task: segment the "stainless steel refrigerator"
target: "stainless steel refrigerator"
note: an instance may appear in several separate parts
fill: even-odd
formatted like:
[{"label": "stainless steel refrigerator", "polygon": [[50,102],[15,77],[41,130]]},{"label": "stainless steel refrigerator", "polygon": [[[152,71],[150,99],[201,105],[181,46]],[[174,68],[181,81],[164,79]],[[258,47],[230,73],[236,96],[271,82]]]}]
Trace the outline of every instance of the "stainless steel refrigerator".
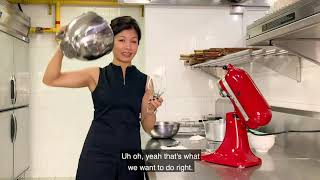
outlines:
[{"label": "stainless steel refrigerator", "polygon": [[30,26],[30,18],[21,13],[19,9],[5,1],[1,1],[0,4],[0,180],[9,180],[16,179],[22,175],[29,168],[30,162],[30,157],[29,149],[30,144],[29,131],[29,106],[30,84],[30,79],[28,47],[29,43],[28,34]]}]

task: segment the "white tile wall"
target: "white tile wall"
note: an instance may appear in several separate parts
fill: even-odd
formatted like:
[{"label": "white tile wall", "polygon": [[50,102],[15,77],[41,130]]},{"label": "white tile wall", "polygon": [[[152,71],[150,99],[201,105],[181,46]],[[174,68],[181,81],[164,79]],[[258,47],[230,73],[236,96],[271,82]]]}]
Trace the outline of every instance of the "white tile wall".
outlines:
[{"label": "white tile wall", "polygon": [[236,15],[229,15],[229,7],[211,7],[157,6],[146,6],[145,11],[146,51],[146,72],[150,74],[154,73],[159,67],[164,67],[167,85],[164,96],[165,100],[163,106],[158,113],[158,119],[163,120],[176,121],[186,117],[187,118],[196,119],[201,118],[202,114],[214,113],[214,102],[218,96],[216,84],[217,79],[197,70],[193,70],[183,65],[183,61],[179,60],[179,55],[185,53],[192,53],[196,49],[203,49],[215,47],[241,47],[244,43],[242,38],[243,34],[242,25],[242,16]]},{"label": "white tile wall", "polygon": [[302,78],[300,83],[294,80],[281,75],[276,73],[271,70],[267,70],[259,73],[254,76],[254,79],[260,89],[271,105],[290,108],[306,110],[311,111],[315,111],[320,112],[320,98],[319,91],[320,85],[318,82],[317,78],[320,74],[320,66],[314,64],[304,59],[302,62],[302,73],[301,71]]}]

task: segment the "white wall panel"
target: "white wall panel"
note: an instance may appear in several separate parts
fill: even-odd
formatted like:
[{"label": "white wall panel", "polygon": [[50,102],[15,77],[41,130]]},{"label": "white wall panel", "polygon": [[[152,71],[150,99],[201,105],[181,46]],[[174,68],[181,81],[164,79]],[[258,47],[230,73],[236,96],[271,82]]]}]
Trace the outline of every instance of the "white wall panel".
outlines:
[{"label": "white wall panel", "polygon": [[183,61],[179,60],[180,54],[186,54],[193,53],[193,50],[200,49],[205,49],[217,47],[242,47],[244,43],[242,38],[243,34],[242,29],[242,16],[236,15],[230,15],[229,7],[212,7],[156,6],[146,6],[145,11],[146,51],[146,72],[151,74],[161,67],[166,68],[165,75],[167,80],[166,91],[164,95],[165,100],[164,105],[158,113],[158,119],[177,121],[184,117],[194,119],[201,118],[202,114],[214,113],[214,102],[218,95],[216,84],[217,80],[201,71],[193,70],[183,65]]}]

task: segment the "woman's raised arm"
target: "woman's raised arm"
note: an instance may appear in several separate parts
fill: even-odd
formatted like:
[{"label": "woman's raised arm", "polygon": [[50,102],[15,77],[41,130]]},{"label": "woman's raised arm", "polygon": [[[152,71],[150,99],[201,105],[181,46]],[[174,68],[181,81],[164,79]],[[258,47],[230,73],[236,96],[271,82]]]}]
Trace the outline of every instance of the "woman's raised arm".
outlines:
[{"label": "woman's raised arm", "polygon": [[82,70],[69,72],[61,72],[61,68],[63,56],[63,54],[60,48],[58,48],[49,63],[46,69],[45,73],[43,77],[43,83],[49,86],[58,87],[78,88],[83,87],[87,87],[92,91],[94,90],[98,81],[99,73],[99,69],[98,67],[88,68]]}]

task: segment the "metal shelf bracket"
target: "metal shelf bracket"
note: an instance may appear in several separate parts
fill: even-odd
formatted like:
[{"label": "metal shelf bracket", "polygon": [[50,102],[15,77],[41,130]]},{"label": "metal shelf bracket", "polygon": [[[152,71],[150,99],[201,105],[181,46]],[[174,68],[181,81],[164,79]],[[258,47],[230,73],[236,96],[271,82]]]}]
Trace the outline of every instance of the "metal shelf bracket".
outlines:
[{"label": "metal shelf bracket", "polygon": [[238,66],[242,64],[246,64],[250,63],[250,67],[249,72],[251,74],[259,73],[259,70],[256,69],[255,63],[262,65],[267,68],[284,76],[288,77],[297,81],[297,82],[301,82],[301,58],[295,55],[288,52],[288,51],[276,49],[268,50],[263,49],[254,51],[250,49],[251,50],[246,50],[231,54],[217,59],[209,60],[209,61],[194,65],[191,66],[192,69],[199,69],[219,79],[225,75],[225,71],[221,67],[229,63]]},{"label": "metal shelf bracket", "polygon": [[316,48],[311,48],[314,47],[319,47],[320,45],[320,38],[300,38],[296,39],[276,39],[271,41],[271,43],[272,45],[280,48],[293,53],[314,63],[318,65],[320,65],[320,53],[318,49]]}]

